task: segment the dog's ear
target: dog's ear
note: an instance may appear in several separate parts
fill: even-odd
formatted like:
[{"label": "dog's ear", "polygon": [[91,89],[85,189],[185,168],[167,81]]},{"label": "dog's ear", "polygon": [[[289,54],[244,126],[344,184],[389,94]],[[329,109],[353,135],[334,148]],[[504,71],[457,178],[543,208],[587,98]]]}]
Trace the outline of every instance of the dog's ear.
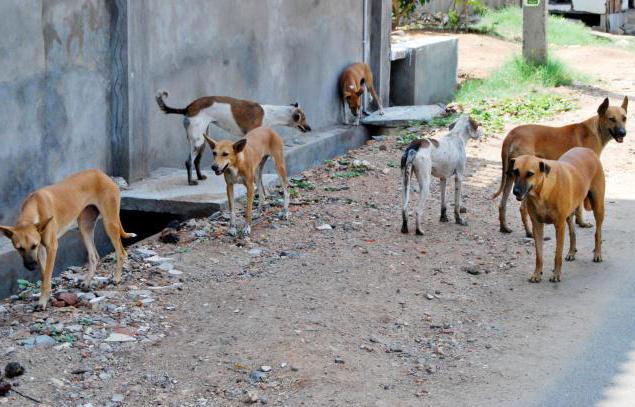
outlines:
[{"label": "dog's ear", "polygon": [[621,106],[624,110],[625,112],[627,111],[628,103],[628,97],[626,96],[625,95]]},{"label": "dog's ear", "polygon": [[247,143],[247,139],[243,138],[243,139],[237,141],[233,144],[233,148],[235,152],[236,153],[240,153],[245,147]]},{"label": "dog's ear", "polygon": [[37,229],[39,233],[43,233],[50,222],[53,218],[53,216],[52,216],[47,219],[38,223],[34,224]]},{"label": "dog's ear", "polygon": [[550,170],[551,169],[549,165],[542,161],[539,162],[539,167],[540,171],[546,174],[549,174]]},{"label": "dog's ear", "polygon": [[2,232],[6,237],[10,239],[12,238],[14,233],[14,229],[12,227],[6,226],[0,226],[0,232]]},{"label": "dog's ear", "polygon": [[601,105],[598,108],[597,113],[601,116],[603,116],[606,112],[609,106],[609,99],[607,98],[605,98]]},{"label": "dog's ear", "polygon": [[211,138],[207,136],[208,135],[204,133],[203,136],[206,141],[210,146],[213,150],[215,148],[216,142]]},{"label": "dog's ear", "polygon": [[297,111],[293,113],[292,118],[294,122],[299,122],[300,120],[300,116],[299,111],[298,113]]},{"label": "dog's ear", "polygon": [[289,105],[296,108],[299,108],[299,103],[297,102],[293,103]]}]

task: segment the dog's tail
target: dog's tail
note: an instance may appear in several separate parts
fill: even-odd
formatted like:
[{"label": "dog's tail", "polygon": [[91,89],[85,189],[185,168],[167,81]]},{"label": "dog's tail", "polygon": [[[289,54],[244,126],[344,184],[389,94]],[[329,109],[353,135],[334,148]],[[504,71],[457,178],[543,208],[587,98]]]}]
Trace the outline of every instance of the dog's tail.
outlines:
[{"label": "dog's tail", "polygon": [[593,196],[591,192],[592,191],[589,191],[583,202],[583,203],[585,210],[590,211],[593,209]]},{"label": "dog's tail", "polygon": [[187,111],[186,107],[181,109],[177,108],[173,108],[166,105],[163,99],[168,97],[168,93],[165,91],[160,91],[157,93],[156,100],[159,107],[164,113],[169,114],[176,114],[185,115]]},{"label": "dog's tail", "polygon": [[119,230],[120,228],[120,237],[125,239],[137,237],[138,236],[134,233],[129,233],[125,232],[121,224],[120,224]]},{"label": "dog's tail", "polygon": [[503,191],[505,187],[507,180],[507,176],[509,169],[509,150],[508,141],[511,138],[508,136],[503,143],[501,150],[502,172],[501,181],[500,186],[497,192],[492,195],[490,199],[494,199],[498,197]]},{"label": "dog's tail", "polygon": [[402,210],[402,224],[401,233],[408,233],[407,213],[410,188],[410,181],[413,170],[413,162],[416,155],[421,144],[420,143],[412,142],[406,149],[403,154],[401,159],[402,181],[403,185],[402,194],[403,203]]}]

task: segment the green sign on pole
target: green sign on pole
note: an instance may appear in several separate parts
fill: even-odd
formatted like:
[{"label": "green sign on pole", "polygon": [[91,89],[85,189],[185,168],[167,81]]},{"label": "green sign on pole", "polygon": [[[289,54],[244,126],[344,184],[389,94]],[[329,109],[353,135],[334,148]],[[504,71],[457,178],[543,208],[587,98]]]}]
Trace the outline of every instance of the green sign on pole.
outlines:
[{"label": "green sign on pole", "polygon": [[540,0],[524,0],[524,5],[527,7],[536,7],[540,5]]}]

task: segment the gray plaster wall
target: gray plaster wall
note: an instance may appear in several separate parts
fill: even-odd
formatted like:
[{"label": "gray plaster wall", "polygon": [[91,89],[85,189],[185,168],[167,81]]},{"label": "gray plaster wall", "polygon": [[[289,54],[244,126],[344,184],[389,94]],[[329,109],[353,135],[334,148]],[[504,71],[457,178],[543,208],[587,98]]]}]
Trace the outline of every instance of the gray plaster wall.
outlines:
[{"label": "gray plaster wall", "polygon": [[110,125],[109,114],[110,92],[110,8],[106,0],[1,0],[0,5],[0,100],[2,104],[0,111],[0,174],[0,224],[12,223],[15,219],[20,203],[28,193],[42,186],[58,180],[76,171],[94,167],[110,172]]},{"label": "gray plaster wall", "polygon": [[[266,104],[288,104],[296,101],[300,103],[314,129],[331,125],[340,121],[340,108],[337,85],[339,74],[349,63],[363,60],[363,0],[214,0],[171,1],[167,0],[136,0],[129,3],[129,21],[134,21],[135,31],[128,39],[128,47],[141,52],[130,56],[134,93],[131,140],[134,149],[146,152],[149,159],[144,167],[134,168],[132,178],[144,177],[151,170],[161,166],[182,167],[189,150],[180,116],[166,115],[159,111],[154,99],[157,89],[169,91],[168,105],[183,107],[194,98],[206,95],[226,95],[254,100]],[[298,133],[298,138],[311,137],[311,133]]]}]

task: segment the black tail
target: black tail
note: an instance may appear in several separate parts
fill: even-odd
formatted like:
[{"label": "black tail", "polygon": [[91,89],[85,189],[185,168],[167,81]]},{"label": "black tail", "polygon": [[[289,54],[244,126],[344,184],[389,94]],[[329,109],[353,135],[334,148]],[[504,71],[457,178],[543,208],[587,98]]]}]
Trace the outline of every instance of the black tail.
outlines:
[{"label": "black tail", "polygon": [[169,94],[165,91],[159,91],[156,97],[156,100],[159,106],[159,107],[164,113],[169,114],[176,114],[185,115],[188,109],[184,108],[180,109],[167,106],[164,102],[163,97],[167,98]]}]

